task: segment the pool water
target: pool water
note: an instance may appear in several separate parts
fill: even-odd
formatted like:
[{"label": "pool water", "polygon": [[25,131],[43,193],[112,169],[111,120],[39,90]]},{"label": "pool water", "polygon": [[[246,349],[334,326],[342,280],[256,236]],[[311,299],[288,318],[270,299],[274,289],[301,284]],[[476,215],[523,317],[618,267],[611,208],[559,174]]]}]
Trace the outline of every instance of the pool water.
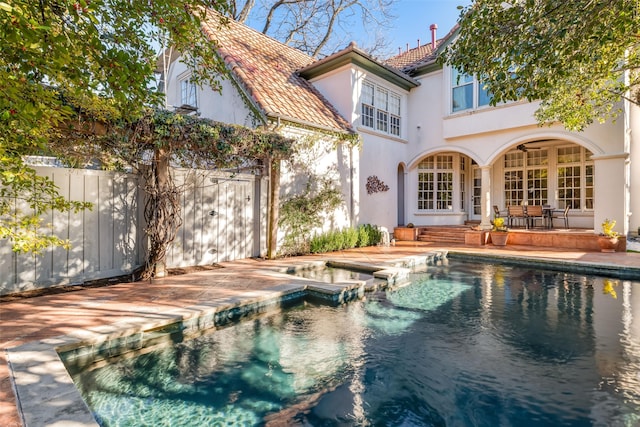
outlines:
[{"label": "pool water", "polygon": [[176,345],[149,349],[148,353],[74,375],[74,380],[102,426],[177,426],[249,425],[351,426],[640,426],[640,282],[636,282],[531,269],[450,261],[447,266],[431,267],[427,273],[413,273],[411,286],[367,295],[365,300],[335,307],[306,303],[286,310],[260,316]]}]

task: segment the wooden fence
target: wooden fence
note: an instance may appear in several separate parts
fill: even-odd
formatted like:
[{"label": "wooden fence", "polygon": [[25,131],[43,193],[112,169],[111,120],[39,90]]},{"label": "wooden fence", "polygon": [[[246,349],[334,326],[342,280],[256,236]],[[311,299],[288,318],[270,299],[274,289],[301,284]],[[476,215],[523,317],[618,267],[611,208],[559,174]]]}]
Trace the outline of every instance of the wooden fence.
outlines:
[{"label": "wooden fence", "polygon": [[[91,280],[129,274],[145,262],[145,246],[143,204],[144,195],[138,175],[103,171],[49,167],[36,167],[37,172],[52,179],[58,187],[60,194],[72,200],[91,202],[94,208],[76,213],[49,213],[45,221],[52,224],[55,235],[71,240],[71,249],[54,248],[38,256],[12,253],[8,240],[0,241],[0,295],[59,285],[78,284]],[[215,173],[206,171],[176,171],[177,180],[184,185],[182,204],[183,225],[169,253],[167,267],[208,264],[263,254],[266,222],[266,183],[253,175]]]}]

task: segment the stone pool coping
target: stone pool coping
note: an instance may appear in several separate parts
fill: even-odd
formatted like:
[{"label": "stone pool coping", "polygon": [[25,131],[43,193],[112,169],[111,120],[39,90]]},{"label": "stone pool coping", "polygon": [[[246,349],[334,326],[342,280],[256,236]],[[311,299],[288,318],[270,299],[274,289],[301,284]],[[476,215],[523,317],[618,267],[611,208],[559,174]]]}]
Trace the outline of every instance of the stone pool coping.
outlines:
[{"label": "stone pool coping", "polygon": [[561,259],[537,258],[524,255],[501,254],[473,252],[450,250],[448,253],[448,258],[453,259],[463,259],[487,262],[494,262],[509,265],[515,265],[527,267],[533,266],[551,270],[594,275],[609,276],[622,279],[635,280],[640,280],[640,262],[636,265],[628,265],[622,266],[618,264],[614,263],[583,261],[572,259]]},{"label": "stone pool coping", "polygon": [[[339,260],[325,260],[299,263],[294,266],[265,268],[265,273],[282,275],[289,282],[258,290],[249,291],[240,296],[224,298],[187,307],[166,311],[160,315],[156,312],[150,317],[141,309],[141,314],[106,325],[77,330],[72,333],[32,342],[6,349],[11,379],[17,399],[18,412],[25,427],[41,426],[88,427],[98,425],[58,354],[81,348],[90,348],[93,353],[103,351],[108,352],[116,346],[127,351],[136,351],[143,341],[143,335],[174,324],[184,325],[188,328],[210,329],[220,325],[215,316],[223,316],[226,324],[230,316],[225,314],[243,307],[255,307],[276,306],[292,295],[319,297],[329,303],[340,303],[362,297],[364,293],[389,286],[405,284],[410,268],[440,261],[446,257],[446,251],[436,251],[402,258],[394,261],[366,262]],[[322,266],[329,266],[347,268],[370,272],[384,282],[349,280],[331,284],[287,274],[298,269],[318,268]]]}]

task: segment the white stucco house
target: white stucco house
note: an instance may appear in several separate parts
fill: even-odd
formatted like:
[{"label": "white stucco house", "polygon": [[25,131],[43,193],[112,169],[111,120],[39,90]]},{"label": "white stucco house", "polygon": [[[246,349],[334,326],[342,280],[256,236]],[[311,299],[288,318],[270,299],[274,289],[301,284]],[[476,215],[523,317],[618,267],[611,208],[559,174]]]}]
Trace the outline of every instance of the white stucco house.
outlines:
[{"label": "white stucco house", "polygon": [[[470,220],[480,221],[481,227],[489,228],[494,204],[503,210],[507,205],[528,204],[550,205],[560,210],[569,205],[570,227],[597,229],[606,217],[617,221],[616,231],[626,234],[640,227],[640,108],[625,103],[624,112],[615,122],[592,125],[580,133],[566,131],[561,125],[539,126],[533,116],[538,104],[522,101],[490,107],[488,96],[473,77],[464,76],[458,81],[456,71],[436,63],[442,48],[455,40],[455,29],[439,40],[432,25],[432,43],[410,49],[384,62],[370,56],[353,44],[319,61],[235,21],[221,27],[213,14],[203,30],[219,44],[219,53],[231,72],[231,78],[223,81],[222,93],[193,85],[179,55],[172,56],[165,76],[168,103],[173,106],[192,105],[202,117],[255,127],[266,126],[299,137],[311,134],[324,135],[324,148],[311,155],[314,173],[328,174],[342,190],[345,203],[340,213],[332,218],[332,226],[369,223],[392,228],[402,224],[429,225],[455,225]],[[282,196],[299,188],[297,183],[306,172],[291,169],[282,178]],[[336,143],[334,135],[358,133],[362,141],[359,148]]]}]

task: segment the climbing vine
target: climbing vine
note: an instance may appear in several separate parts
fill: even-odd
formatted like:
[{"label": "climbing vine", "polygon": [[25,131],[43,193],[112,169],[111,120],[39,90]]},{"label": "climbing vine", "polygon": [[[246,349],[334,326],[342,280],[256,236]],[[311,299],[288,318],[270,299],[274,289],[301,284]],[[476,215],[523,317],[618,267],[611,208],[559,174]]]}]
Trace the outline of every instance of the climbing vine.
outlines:
[{"label": "climbing vine", "polygon": [[312,177],[307,183],[304,192],[292,196],[281,203],[279,225],[285,233],[283,245],[280,253],[287,255],[294,255],[304,253],[309,253],[309,244],[313,230],[324,222],[327,216],[337,208],[343,202],[341,192],[332,186],[331,180],[324,180],[317,182]]},{"label": "climbing vine", "polygon": [[[182,167],[190,169],[217,169],[239,171],[258,168],[262,169],[273,159],[285,159],[293,154],[294,140],[273,132],[254,130],[241,126],[231,125],[191,116],[185,116],[163,110],[148,109],[141,117],[130,120],[113,120],[102,123],[103,131],[87,133],[86,128],[96,129],[88,117],[80,118],[82,125],[70,128],[65,134],[66,155],[70,158],[99,161],[105,169],[132,168],[144,178],[143,188],[145,193],[144,217],[148,225],[145,231],[149,241],[149,245],[145,269],[142,273],[142,279],[163,274],[167,249],[176,237],[177,231],[182,224],[182,215],[180,207],[180,197],[183,191],[176,183],[171,172],[171,167]],[[78,140],[76,144],[69,143],[69,138]]]}]

